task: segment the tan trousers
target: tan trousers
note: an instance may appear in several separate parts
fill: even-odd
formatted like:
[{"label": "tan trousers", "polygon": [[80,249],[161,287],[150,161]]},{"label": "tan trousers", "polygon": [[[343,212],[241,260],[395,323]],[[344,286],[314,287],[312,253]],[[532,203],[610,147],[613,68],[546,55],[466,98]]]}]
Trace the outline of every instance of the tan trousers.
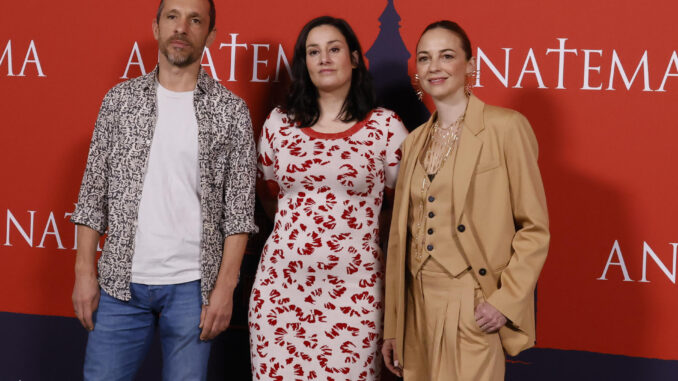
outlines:
[{"label": "tan trousers", "polygon": [[475,322],[474,311],[476,305],[484,300],[479,286],[469,271],[456,278],[452,277],[434,258],[429,258],[414,278],[408,270],[407,305],[404,344],[404,381],[504,381],[505,365],[505,357],[498,333],[488,334],[482,332]]}]

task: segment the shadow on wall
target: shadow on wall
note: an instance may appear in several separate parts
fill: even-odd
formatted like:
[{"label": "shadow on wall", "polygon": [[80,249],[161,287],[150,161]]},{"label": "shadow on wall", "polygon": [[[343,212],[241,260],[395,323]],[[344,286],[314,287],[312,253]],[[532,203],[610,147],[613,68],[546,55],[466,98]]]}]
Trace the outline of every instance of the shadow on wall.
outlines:
[{"label": "shadow on wall", "polygon": [[394,111],[400,116],[410,132],[428,119],[430,113],[423,103],[419,101],[412,85],[408,70],[408,61],[411,56],[404,43],[399,31],[401,19],[396,10],[392,0],[388,0],[386,7],[380,17],[380,31],[374,43],[365,54],[369,61],[369,70],[373,77],[379,104]]}]

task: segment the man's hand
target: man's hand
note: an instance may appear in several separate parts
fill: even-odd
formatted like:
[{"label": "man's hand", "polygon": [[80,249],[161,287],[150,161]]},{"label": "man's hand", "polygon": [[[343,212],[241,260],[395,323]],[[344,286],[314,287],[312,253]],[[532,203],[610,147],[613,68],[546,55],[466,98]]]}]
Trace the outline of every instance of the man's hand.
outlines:
[{"label": "man's hand", "polygon": [[94,329],[94,325],[92,317],[93,312],[97,309],[100,297],[100,291],[96,276],[90,275],[86,275],[80,276],[76,275],[76,279],[74,285],[72,297],[73,306],[76,316],[80,322],[88,331],[92,331]]},{"label": "man's hand", "polygon": [[480,329],[486,333],[493,333],[497,331],[507,323],[507,318],[498,310],[493,306],[486,302],[481,302],[475,309],[475,316],[476,322]]},{"label": "man's hand", "polygon": [[213,339],[222,332],[226,330],[229,326],[232,314],[233,302],[233,291],[215,287],[210,294],[209,299],[209,305],[203,305],[201,315],[199,328],[203,329],[199,338],[205,341]]},{"label": "man's hand", "polygon": [[201,340],[211,340],[228,328],[231,319],[233,306],[233,292],[238,282],[240,267],[245,250],[248,238],[247,234],[242,233],[228,236],[225,240],[221,264],[215,285],[209,296],[209,305],[203,305],[202,309],[200,322],[199,326],[202,330],[200,337]]},{"label": "man's hand", "polygon": [[387,367],[391,372],[399,377],[402,377],[402,367],[395,358],[396,347],[396,343],[395,339],[388,339],[384,341],[382,348],[382,354],[384,358],[384,361]]}]

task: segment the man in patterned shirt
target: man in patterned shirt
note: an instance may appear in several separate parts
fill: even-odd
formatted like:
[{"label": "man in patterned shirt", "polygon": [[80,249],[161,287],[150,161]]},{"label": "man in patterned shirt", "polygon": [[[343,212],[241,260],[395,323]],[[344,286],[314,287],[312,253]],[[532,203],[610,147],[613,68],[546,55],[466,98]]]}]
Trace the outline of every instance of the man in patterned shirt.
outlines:
[{"label": "man in patterned shirt", "polygon": [[[156,329],[162,339],[164,379],[205,380],[211,340],[229,326],[232,310],[232,298],[248,236],[257,230],[253,220],[255,169],[255,151],[249,114],[246,104],[214,80],[200,66],[203,51],[215,38],[215,10],[213,0],[164,0],[160,4],[152,29],[159,48],[158,65],[152,73],[118,84],[104,98],[94,131],[78,201],[71,220],[77,225],[78,242],[73,299],[75,314],[89,332],[84,371],[85,380],[132,380],[144,358]],[[106,231],[107,237],[96,273],[95,267],[97,242]]]}]

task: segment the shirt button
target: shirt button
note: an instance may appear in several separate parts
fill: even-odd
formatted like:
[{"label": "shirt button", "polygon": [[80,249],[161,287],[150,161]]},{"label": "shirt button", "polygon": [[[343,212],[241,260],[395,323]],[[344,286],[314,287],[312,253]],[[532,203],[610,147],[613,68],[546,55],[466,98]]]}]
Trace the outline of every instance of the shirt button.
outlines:
[{"label": "shirt button", "polygon": [[432,251],[434,248],[434,246],[429,244],[428,246],[427,244],[427,249],[428,251]]},{"label": "shirt button", "polygon": [[481,268],[482,269],[479,269],[478,273],[480,274],[478,275],[485,276],[487,272],[485,268]]},{"label": "shirt button", "polygon": [[435,201],[435,197],[431,196],[429,196],[428,199],[429,202],[433,202]]},{"label": "shirt button", "polygon": [[427,232],[428,232],[429,235],[432,235],[434,231],[433,229],[429,228]]},{"label": "shirt button", "polygon": [[428,215],[429,218],[433,218],[435,216],[434,212],[429,212]]},{"label": "shirt button", "polygon": [[458,231],[460,232],[464,232],[465,230],[465,226],[462,224],[460,224],[457,228]]}]

